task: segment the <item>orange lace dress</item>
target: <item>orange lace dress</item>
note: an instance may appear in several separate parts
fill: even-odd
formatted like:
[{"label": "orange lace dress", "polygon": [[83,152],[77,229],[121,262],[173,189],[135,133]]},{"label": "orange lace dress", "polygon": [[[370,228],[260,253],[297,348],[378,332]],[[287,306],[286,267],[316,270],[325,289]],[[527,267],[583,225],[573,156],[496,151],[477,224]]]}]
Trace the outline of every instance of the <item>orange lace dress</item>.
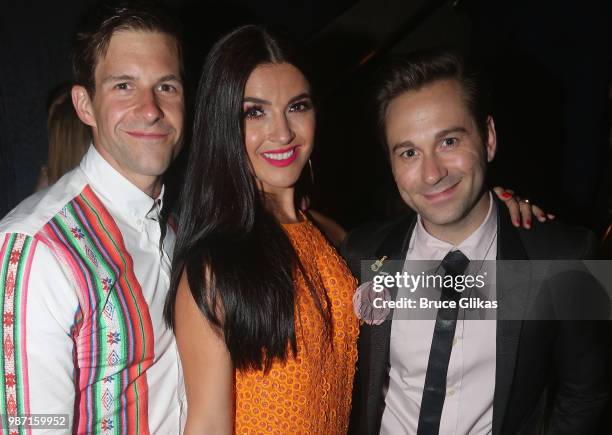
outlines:
[{"label": "orange lace dress", "polygon": [[301,273],[296,272],[295,281],[297,290],[295,322],[298,354],[296,358],[290,357],[285,363],[275,362],[267,374],[253,370],[236,372],[236,413],[235,432],[241,434],[343,434],[347,432],[357,354],[358,320],[352,311],[352,299],[357,283],[344,262],[319,231],[309,220],[283,225],[305,269],[305,273],[318,291],[326,291],[331,304],[333,331],[333,349],[324,337],[322,320]]}]

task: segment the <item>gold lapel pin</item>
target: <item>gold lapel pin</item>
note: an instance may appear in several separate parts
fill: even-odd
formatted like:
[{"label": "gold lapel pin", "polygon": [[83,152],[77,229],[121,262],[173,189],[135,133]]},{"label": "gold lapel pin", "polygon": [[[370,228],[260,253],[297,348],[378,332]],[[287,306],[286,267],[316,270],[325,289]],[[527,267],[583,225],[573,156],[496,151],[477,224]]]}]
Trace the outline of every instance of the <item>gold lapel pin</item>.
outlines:
[{"label": "gold lapel pin", "polygon": [[370,267],[373,272],[377,272],[383,265],[384,261],[389,257],[385,256],[384,256],[380,259],[375,261]]}]

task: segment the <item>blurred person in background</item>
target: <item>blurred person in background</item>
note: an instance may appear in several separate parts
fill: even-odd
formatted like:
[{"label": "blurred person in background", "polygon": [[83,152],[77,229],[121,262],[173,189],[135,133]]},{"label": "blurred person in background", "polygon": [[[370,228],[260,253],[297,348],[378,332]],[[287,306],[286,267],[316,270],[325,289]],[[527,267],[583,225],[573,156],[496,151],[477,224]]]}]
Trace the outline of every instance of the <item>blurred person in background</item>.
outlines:
[{"label": "blurred person in background", "polygon": [[49,145],[47,163],[41,167],[36,187],[36,191],[43,189],[54,183],[65,174],[77,166],[86,152],[91,140],[91,129],[79,119],[72,103],[71,96],[71,85],[64,85],[55,92],[50,105],[48,113],[47,128]]}]

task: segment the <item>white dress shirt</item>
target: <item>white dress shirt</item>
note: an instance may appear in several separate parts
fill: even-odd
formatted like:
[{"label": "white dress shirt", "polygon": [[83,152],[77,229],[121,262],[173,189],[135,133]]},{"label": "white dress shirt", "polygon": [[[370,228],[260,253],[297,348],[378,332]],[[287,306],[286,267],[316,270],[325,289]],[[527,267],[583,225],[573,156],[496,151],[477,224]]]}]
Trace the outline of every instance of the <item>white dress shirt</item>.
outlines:
[{"label": "white dress shirt", "polygon": [[[445,435],[486,434],[491,432],[496,363],[496,320],[464,320],[465,310],[459,309],[454,340],[448,368],[446,395],[442,413],[439,433]],[[381,426],[381,435],[416,434],[423,391],[435,324],[435,311],[425,320],[406,319],[396,310],[391,330],[390,345],[390,377]],[[459,250],[470,259],[470,271],[478,271],[485,263],[481,260],[495,260],[497,251],[497,211],[495,203],[489,193],[490,206],[486,217],[477,230],[457,246],[435,238],[426,231],[419,217],[411,238],[407,253],[405,270],[409,270],[411,260],[442,260],[450,250]],[[487,267],[488,281],[495,283],[494,268]],[[435,291],[430,288],[419,291]],[[400,288],[398,298],[403,295]]]},{"label": "white dress shirt", "polygon": [[0,394],[6,399],[1,412],[17,415],[32,414],[68,414],[70,425],[63,433],[101,433],[176,434],[180,432],[184,393],[180,363],[173,334],[163,323],[163,307],[169,287],[171,258],[175,239],[175,232],[168,225],[161,243],[160,215],[163,191],[155,201],[122,176],[91,146],[78,167],[61,178],[57,183],[25,200],[0,222],[0,263],[9,267],[0,269],[0,301],[11,316],[6,318],[2,341],[11,343],[0,351],[0,376],[11,381],[0,383]]}]

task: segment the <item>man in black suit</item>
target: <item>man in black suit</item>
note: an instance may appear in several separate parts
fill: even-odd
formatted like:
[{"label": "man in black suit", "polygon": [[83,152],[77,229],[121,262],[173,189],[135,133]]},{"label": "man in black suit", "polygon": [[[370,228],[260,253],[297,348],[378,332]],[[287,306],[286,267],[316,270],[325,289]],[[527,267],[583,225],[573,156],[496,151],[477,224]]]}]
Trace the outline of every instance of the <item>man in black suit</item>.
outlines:
[{"label": "man in black suit", "polygon": [[[460,309],[442,308],[430,320],[399,320],[393,311],[382,324],[363,324],[359,341],[359,368],[356,378],[351,430],[361,434],[482,434],[536,434],[546,425],[553,433],[589,434],[595,430],[608,397],[610,329],[606,322],[561,320],[522,320],[515,309],[527,305],[528,289],[516,285],[518,274],[499,260],[573,260],[593,258],[598,244],[590,232],[555,222],[534,225],[530,230],[514,228],[505,207],[499,207],[486,186],[486,164],[494,159],[497,143],[494,123],[483,102],[480,84],[455,54],[437,52],[416,54],[391,63],[378,94],[379,120],[394,177],[403,201],[418,213],[395,221],[365,226],[352,232],[343,243],[343,252],[356,276],[360,276],[361,260],[371,259],[410,261],[436,260],[447,274],[461,274],[471,262],[492,260],[496,274],[497,320],[465,320]],[[440,300],[453,300],[457,294],[453,288],[441,291]],[[546,282],[548,291],[560,282],[576,281],[556,278]],[[390,288],[392,301],[397,297],[397,288]],[[610,304],[605,294],[600,305]],[[551,298],[543,304],[556,304]]]}]

